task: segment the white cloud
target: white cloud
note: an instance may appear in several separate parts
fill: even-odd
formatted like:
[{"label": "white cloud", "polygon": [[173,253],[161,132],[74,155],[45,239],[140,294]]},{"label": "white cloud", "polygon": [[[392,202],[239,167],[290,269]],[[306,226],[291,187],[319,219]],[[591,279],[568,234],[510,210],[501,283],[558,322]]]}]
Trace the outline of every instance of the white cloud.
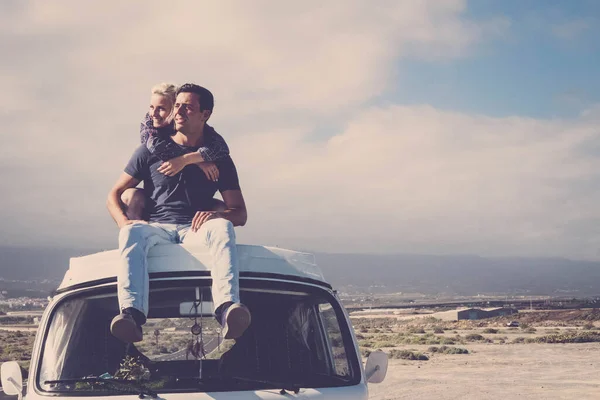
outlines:
[{"label": "white cloud", "polygon": [[589,19],[576,19],[573,20],[555,24],[552,28],[552,32],[556,37],[560,39],[569,41],[577,39],[583,34],[587,31],[591,29],[597,21]]},{"label": "white cloud", "polygon": [[[584,221],[598,221],[600,214],[592,204],[600,199],[597,170],[600,165],[595,154],[585,154],[584,148],[598,139],[600,132],[596,125],[586,120],[564,121],[548,121],[518,118],[493,118],[445,112],[428,107],[395,107],[368,109],[352,121],[344,132],[330,140],[326,147],[298,140],[287,145],[278,142],[279,152],[271,159],[249,159],[246,154],[240,160],[251,172],[263,165],[283,165],[275,170],[265,168],[253,177],[266,185],[252,182],[248,191],[261,202],[255,205],[274,226],[278,220],[289,221],[266,236],[276,241],[280,229],[304,233],[303,242],[308,247],[318,246],[324,249],[372,251],[432,251],[498,254],[576,255],[580,257],[596,257],[599,229],[588,225],[584,240],[571,238],[567,225]],[[233,144],[239,148],[255,139],[253,134]],[[263,135],[260,142],[271,142]]]},{"label": "white cloud", "polygon": [[[239,231],[242,240],[324,250],[456,252],[596,256],[595,242],[600,232],[580,221],[598,219],[593,206],[597,192],[577,186],[595,178],[596,160],[580,148],[599,133],[588,115],[568,122],[512,118],[499,119],[445,112],[428,107],[366,107],[398,79],[398,65],[404,56],[435,60],[466,56],[482,41],[502,34],[510,24],[503,18],[474,22],[463,17],[466,1],[452,0],[363,2],[342,0],[329,2],[177,2],[174,6],[163,2],[24,2],[0,14],[0,45],[10,49],[10,57],[2,58],[4,96],[0,102],[4,120],[0,153],[0,176],[9,190],[0,199],[0,217],[6,222],[0,236],[5,243],[57,243],[68,240],[84,245],[116,243],[116,233],[104,208],[104,197],[137,142],[137,122],[145,108],[149,88],[158,81],[196,81],[214,90],[217,102],[213,123],[229,140],[250,208],[250,224]],[[335,127],[326,135],[314,135],[326,127]]]}]

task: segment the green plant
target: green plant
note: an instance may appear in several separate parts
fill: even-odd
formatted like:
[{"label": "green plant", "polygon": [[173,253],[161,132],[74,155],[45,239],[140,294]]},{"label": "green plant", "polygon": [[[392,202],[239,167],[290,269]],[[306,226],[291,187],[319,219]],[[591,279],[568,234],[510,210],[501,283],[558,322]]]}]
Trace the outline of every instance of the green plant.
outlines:
[{"label": "green plant", "polygon": [[394,359],[417,360],[425,361],[429,359],[426,355],[421,353],[412,351],[404,350],[400,350],[392,349],[389,354],[390,358]]},{"label": "green plant", "polygon": [[145,366],[142,360],[138,357],[132,357],[128,355],[124,359],[121,363],[118,370],[113,376],[118,379],[129,380],[148,380],[150,377],[150,373],[149,369]]},{"label": "green plant", "polygon": [[483,330],[483,333],[490,334],[496,334],[498,333],[498,329],[491,328],[487,328]]},{"label": "green plant", "polygon": [[485,337],[479,334],[474,333],[466,335],[465,339],[468,341],[480,341],[485,340]]}]

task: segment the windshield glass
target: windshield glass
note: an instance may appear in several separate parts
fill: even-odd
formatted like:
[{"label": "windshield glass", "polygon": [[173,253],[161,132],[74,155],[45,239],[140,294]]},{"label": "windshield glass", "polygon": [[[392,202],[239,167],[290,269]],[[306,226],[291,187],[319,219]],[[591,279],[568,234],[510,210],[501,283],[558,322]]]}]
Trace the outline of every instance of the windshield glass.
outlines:
[{"label": "windshield glass", "polygon": [[[360,370],[350,332],[338,302],[325,290],[309,286],[261,281],[247,284],[241,290],[241,298],[252,312],[252,324],[238,341],[222,339],[220,326],[212,315],[212,306],[209,288],[202,282],[163,282],[152,284],[150,295],[150,308],[142,342],[126,345],[111,335],[109,325],[119,307],[114,288],[92,290],[65,299],[53,310],[45,336],[37,382],[39,390],[51,392],[122,392],[124,384],[131,383],[133,388],[142,387],[156,391],[222,391],[286,388],[332,387],[356,384],[360,378]],[[112,380],[106,382],[94,378]]]}]

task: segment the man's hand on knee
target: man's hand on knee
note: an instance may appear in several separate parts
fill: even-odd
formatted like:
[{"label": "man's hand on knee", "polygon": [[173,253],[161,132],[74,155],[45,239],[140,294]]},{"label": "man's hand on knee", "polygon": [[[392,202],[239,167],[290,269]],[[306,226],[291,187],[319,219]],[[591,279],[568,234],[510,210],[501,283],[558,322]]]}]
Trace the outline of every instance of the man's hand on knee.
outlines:
[{"label": "man's hand on knee", "polygon": [[223,218],[222,214],[218,212],[212,211],[197,211],[192,221],[191,228],[192,232],[197,232],[204,223],[212,219]]}]

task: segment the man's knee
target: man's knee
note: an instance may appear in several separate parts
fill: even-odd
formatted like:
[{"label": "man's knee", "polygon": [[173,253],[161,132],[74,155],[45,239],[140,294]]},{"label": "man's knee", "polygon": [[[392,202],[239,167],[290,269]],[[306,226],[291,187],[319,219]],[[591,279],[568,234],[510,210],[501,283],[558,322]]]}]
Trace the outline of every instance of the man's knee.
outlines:
[{"label": "man's knee", "polygon": [[124,191],[121,196],[121,200],[125,206],[125,210],[127,217],[131,220],[142,220],[144,212],[145,204],[145,198],[143,190],[135,188],[131,188]]},{"label": "man's knee", "polygon": [[209,220],[211,230],[214,230],[226,232],[232,232],[234,231],[234,227],[231,221],[228,220],[224,218],[216,218],[212,220]]},{"label": "man's knee", "polygon": [[217,219],[210,220],[205,223],[207,225],[206,227],[209,231],[211,237],[216,238],[214,237],[227,238],[235,238],[235,232],[233,224],[229,220],[222,218],[215,218]]},{"label": "man's knee", "polygon": [[120,244],[140,242],[147,236],[146,231],[149,226],[148,224],[138,223],[134,223],[122,227],[119,232],[119,242]]}]

